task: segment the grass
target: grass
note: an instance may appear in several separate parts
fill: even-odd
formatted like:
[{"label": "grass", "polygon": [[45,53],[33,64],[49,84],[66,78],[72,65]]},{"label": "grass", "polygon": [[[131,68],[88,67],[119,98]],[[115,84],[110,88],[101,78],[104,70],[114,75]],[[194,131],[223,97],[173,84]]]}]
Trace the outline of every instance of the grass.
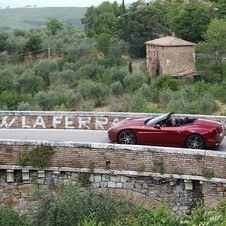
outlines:
[{"label": "grass", "polygon": [[83,26],[81,22],[81,19],[86,11],[87,7],[50,7],[40,8],[14,8],[12,9],[8,8],[4,9],[0,9],[0,31],[11,31],[15,29],[27,29],[44,27],[49,18],[57,18],[60,22],[65,23],[70,23],[74,25],[77,29],[83,29]]}]

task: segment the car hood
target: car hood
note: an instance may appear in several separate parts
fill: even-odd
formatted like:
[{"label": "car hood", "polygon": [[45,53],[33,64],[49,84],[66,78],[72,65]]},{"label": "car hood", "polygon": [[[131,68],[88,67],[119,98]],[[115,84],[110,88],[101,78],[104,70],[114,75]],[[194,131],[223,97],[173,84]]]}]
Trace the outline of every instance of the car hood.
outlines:
[{"label": "car hood", "polygon": [[123,124],[132,125],[144,125],[145,120],[149,118],[128,118],[126,119],[125,119],[118,123],[121,125]]}]

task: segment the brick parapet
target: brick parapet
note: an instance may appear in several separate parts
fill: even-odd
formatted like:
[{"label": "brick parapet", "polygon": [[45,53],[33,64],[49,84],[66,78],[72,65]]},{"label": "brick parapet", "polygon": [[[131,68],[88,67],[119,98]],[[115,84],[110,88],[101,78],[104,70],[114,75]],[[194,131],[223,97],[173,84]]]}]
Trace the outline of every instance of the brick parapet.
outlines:
[{"label": "brick parapet", "polygon": [[25,151],[32,151],[32,149],[38,145],[52,146],[54,149],[54,154],[51,159],[51,167],[89,168],[91,163],[93,164],[95,169],[105,170],[132,171],[151,173],[161,173],[197,176],[212,177],[222,179],[226,178],[226,170],[224,166],[226,165],[226,153],[207,150],[197,150],[174,148],[157,147],[137,145],[129,145],[89,143],[70,142],[38,141],[5,140],[4,140],[1,140],[0,147],[0,157],[1,165],[8,165],[12,166],[16,165],[20,165],[19,158],[21,152]]}]

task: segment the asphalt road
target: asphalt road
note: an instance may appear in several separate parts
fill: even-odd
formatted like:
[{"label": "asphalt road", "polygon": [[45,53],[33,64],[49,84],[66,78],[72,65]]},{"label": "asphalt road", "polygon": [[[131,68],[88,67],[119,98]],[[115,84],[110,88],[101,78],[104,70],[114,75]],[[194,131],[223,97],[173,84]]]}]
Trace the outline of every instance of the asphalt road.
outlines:
[{"label": "asphalt road", "polygon": [[84,142],[106,143],[110,142],[108,141],[107,131],[101,130],[72,130],[66,129],[68,130],[60,129],[0,129],[0,140],[2,139],[6,139],[27,140],[31,140],[62,141]]},{"label": "asphalt road", "polygon": [[[84,142],[106,143],[110,143],[109,139],[108,141],[107,131],[103,130],[74,130],[52,129],[0,129],[0,140],[3,139],[27,140],[35,140],[56,141],[63,141]],[[226,153],[226,137],[221,144],[213,150],[220,151],[225,151]]]}]

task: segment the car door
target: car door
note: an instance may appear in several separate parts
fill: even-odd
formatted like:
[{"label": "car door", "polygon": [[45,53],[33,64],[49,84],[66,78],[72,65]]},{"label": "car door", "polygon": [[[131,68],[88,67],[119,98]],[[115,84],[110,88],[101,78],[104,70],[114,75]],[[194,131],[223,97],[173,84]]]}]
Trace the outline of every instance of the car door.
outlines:
[{"label": "car door", "polygon": [[183,137],[181,136],[183,128],[182,126],[166,127],[154,126],[156,127],[149,127],[149,129],[147,135],[147,142],[149,145],[164,146],[181,147],[179,146],[183,145]]}]

